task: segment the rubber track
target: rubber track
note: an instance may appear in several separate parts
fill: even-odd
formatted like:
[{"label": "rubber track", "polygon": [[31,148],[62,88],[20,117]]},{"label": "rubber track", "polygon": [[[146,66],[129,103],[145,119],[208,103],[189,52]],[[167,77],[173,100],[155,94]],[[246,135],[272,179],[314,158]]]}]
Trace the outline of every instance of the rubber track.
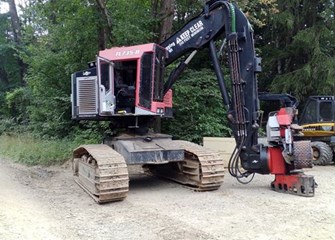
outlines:
[{"label": "rubber track", "polygon": [[[73,157],[79,161],[77,170],[75,170],[76,181],[93,199],[99,203],[103,203],[123,200],[126,196],[129,189],[129,179],[127,166],[123,156],[108,146],[103,144],[93,144],[91,145],[82,145],[74,151]],[[95,161],[94,165],[87,163],[82,160],[82,156],[86,154],[92,156]]]},{"label": "rubber track", "polygon": [[199,181],[196,187],[196,190],[201,191],[205,191],[216,190],[222,185],[224,177],[224,166],[222,157],[216,152],[214,152],[197,144],[185,141],[177,140],[176,143],[181,146],[185,149],[186,160],[186,164],[183,165],[183,173],[188,176],[188,171],[186,171],[189,163],[191,162],[194,164],[199,164],[200,169],[198,177]]},{"label": "rubber track", "polygon": [[223,160],[218,153],[214,152],[199,145],[186,141],[174,140],[173,142],[177,145],[184,149],[185,153],[185,157],[184,161],[178,163],[174,163],[159,165],[151,165],[147,166],[151,174],[161,177],[169,179],[184,185],[184,186],[193,190],[200,191],[207,191],[216,190],[222,185],[224,177],[224,167]]}]

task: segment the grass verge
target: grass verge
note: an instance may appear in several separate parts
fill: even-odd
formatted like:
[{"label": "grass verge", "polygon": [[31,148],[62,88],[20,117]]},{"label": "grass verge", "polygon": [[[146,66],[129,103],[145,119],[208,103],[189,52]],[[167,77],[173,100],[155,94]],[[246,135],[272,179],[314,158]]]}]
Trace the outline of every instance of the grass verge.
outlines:
[{"label": "grass verge", "polygon": [[78,146],[76,143],[69,140],[46,140],[35,138],[27,134],[17,136],[5,135],[5,134],[0,136],[0,155],[11,159],[15,161],[29,165],[42,165],[46,166],[65,163],[64,162],[71,158],[72,152],[74,148]]}]

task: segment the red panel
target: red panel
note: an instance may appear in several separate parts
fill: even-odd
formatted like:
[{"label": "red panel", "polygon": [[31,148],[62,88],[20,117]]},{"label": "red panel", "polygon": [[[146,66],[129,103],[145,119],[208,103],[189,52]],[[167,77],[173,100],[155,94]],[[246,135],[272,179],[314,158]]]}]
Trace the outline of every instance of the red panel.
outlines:
[{"label": "red panel", "polygon": [[285,130],[288,128],[281,128],[280,131],[280,135],[281,137],[285,137]]},{"label": "red panel", "polygon": [[294,174],[296,175],[276,175],[275,182],[278,184],[283,184],[281,185],[287,184],[289,188],[290,187],[298,184],[296,183],[299,183],[299,179],[300,175],[298,174]]},{"label": "red panel", "polygon": [[166,107],[172,107],[172,90],[170,90],[172,89],[168,90],[164,97],[164,102]]},{"label": "red panel", "polygon": [[172,107],[172,90],[169,90],[165,95],[164,97],[164,101],[162,102],[158,102],[152,101],[151,106],[151,111],[155,113],[157,112],[157,108],[162,108],[164,109],[166,107]]},{"label": "red panel", "polygon": [[282,150],[281,148],[269,147],[268,149],[269,159],[268,163],[269,165],[270,173],[273,174],[286,174],[286,168],[285,161],[282,155]]},{"label": "red panel", "polygon": [[278,121],[279,125],[291,125],[292,121],[292,117],[290,113],[288,112],[287,112],[286,108],[281,108],[278,112],[276,116]]},{"label": "red panel", "polygon": [[315,184],[314,177],[309,175],[306,175],[302,173],[295,173],[297,174],[283,175],[276,175],[274,180],[271,184],[272,189],[278,192],[290,193],[291,194],[303,196],[308,197],[313,197],[315,193]]},{"label": "red panel", "polygon": [[164,110],[166,106],[167,107],[172,108],[172,90],[169,90],[164,97],[164,98],[163,102],[157,102],[153,101],[151,107],[151,111],[156,113],[158,108],[163,108]]}]

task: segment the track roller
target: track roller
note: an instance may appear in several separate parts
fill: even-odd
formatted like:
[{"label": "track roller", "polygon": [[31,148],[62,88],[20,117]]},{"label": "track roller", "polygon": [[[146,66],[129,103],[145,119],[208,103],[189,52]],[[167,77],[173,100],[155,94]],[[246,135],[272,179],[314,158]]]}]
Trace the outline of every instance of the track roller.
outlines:
[{"label": "track roller", "polygon": [[171,163],[159,165],[147,165],[145,166],[152,174],[172,180],[187,186],[197,191],[205,191],[216,190],[220,187],[223,182],[224,176],[224,168],[223,159],[216,153],[199,145],[190,142],[184,141],[174,141],[174,143],[185,149],[185,157],[184,161],[175,163]]}]

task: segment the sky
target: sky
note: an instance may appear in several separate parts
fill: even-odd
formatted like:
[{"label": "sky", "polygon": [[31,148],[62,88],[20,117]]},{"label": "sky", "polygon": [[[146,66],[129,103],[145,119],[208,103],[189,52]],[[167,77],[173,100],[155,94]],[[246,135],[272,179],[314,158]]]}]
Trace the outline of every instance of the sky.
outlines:
[{"label": "sky", "polygon": [[9,11],[9,7],[8,3],[2,2],[0,2],[0,12],[1,14],[5,13]]}]

